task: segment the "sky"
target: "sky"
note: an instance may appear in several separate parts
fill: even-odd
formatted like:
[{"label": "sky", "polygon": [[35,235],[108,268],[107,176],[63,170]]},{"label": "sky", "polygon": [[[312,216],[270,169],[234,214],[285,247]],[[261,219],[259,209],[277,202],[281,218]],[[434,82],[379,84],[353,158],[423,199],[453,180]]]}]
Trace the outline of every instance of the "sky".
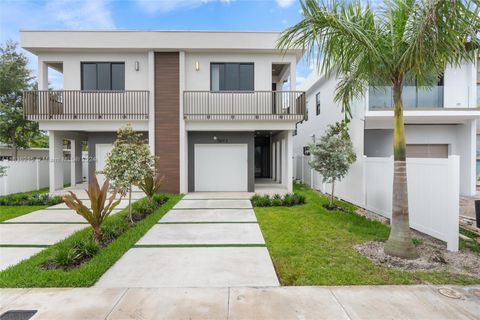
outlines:
[{"label": "sky", "polygon": [[[183,30],[225,30],[280,31],[297,22],[301,19],[300,8],[298,0],[43,0],[0,0],[0,39],[2,43],[9,39],[19,41],[19,30],[24,29],[148,29]],[[303,60],[297,67],[297,86],[301,83],[312,69],[312,65]],[[51,76],[49,80],[54,88],[60,89],[62,78],[60,73],[50,72]],[[30,61],[29,67],[36,76],[37,62],[34,55],[26,53]]]}]

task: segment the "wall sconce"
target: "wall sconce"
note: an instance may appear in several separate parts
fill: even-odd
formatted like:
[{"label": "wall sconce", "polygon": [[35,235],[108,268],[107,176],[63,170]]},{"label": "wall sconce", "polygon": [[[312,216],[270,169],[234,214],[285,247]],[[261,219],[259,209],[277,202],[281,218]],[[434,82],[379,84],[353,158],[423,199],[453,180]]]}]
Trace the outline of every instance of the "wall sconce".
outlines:
[{"label": "wall sconce", "polygon": [[200,67],[199,65],[199,61],[195,61],[195,70],[198,71],[199,71]]},{"label": "wall sconce", "polygon": [[138,71],[139,71],[139,61],[135,61],[135,62],[134,66],[135,64],[135,70]]}]

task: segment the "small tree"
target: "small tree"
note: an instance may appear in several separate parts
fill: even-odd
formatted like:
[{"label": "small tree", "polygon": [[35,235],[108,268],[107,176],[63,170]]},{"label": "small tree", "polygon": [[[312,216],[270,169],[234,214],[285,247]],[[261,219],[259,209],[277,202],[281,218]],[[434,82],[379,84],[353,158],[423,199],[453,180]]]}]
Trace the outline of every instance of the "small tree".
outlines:
[{"label": "small tree", "polygon": [[27,148],[33,140],[39,136],[40,132],[38,128],[38,123],[26,120],[23,114],[22,91],[33,88],[32,77],[27,67],[28,61],[27,57],[22,53],[18,52],[16,42],[9,41],[0,46],[0,141],[12,147],[12,159],[17,161],[18,148]]},{"label": "small tree", "polygon": [[329,125],[324,136],[322,136],[318,144],[311,144],[309,147],[313,159],[308,164],[315,170],[320,173],[324,182],[331,183],[332,187],[329,208],[333,209],[334,192],[335,182],[340,180],[347,174],[351,164],[356,161],[356,156],[348,131],[347,122],[344,121],[338,122],[334,125]]},{"label": "small tree", "polygon": [[141,134],[135,133],[131,126],[127,125],[126,127],[120,128],[117,132],[117,137],[112,150],[107,156],[106,163],[104,170],[100,172],[110,179],[113,188],[118,190],[124,197],[128,191],[129,210],[128,217],[133,224],[131,205],[131,193],[133,185],[138,185],[149,175],[154,175],[154,158],[150,153],[149,146],[145,144]]}]

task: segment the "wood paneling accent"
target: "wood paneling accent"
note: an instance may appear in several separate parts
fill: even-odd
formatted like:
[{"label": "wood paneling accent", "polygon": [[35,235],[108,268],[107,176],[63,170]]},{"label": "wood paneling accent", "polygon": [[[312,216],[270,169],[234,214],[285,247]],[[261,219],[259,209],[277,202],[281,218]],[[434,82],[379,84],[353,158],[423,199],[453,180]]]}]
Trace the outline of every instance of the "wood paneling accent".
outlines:
[{"label": "wood paneling accent", "polygon": [[154,103],[155,107],[154,115],[155,119],[155,153],[159,158],[157,167],[160,173],[165,176],[165,180],[162,192],[179,193],[179,176],[180,172],[179,163],[179,65],[179,52],[155,52],[155,99]]}]

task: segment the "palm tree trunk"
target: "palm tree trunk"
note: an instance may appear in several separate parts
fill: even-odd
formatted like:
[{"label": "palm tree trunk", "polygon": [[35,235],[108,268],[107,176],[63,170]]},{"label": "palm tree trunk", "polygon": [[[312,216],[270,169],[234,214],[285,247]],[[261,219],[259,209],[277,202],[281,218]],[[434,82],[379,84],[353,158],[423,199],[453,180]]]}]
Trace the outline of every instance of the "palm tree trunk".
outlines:
[{"label": "palm tree trunk", "polygon": [[407,182],[406,151],[406,147],[403,112],[402,89],[402,81],[399,81],[393,85],[394,109],[394,166],[393,189],[391,228],[390,235],[384,249],[385,253],[389,255],[409,259],[415,259],[418,255],[411,238],[409,223],[408,197]]}]

